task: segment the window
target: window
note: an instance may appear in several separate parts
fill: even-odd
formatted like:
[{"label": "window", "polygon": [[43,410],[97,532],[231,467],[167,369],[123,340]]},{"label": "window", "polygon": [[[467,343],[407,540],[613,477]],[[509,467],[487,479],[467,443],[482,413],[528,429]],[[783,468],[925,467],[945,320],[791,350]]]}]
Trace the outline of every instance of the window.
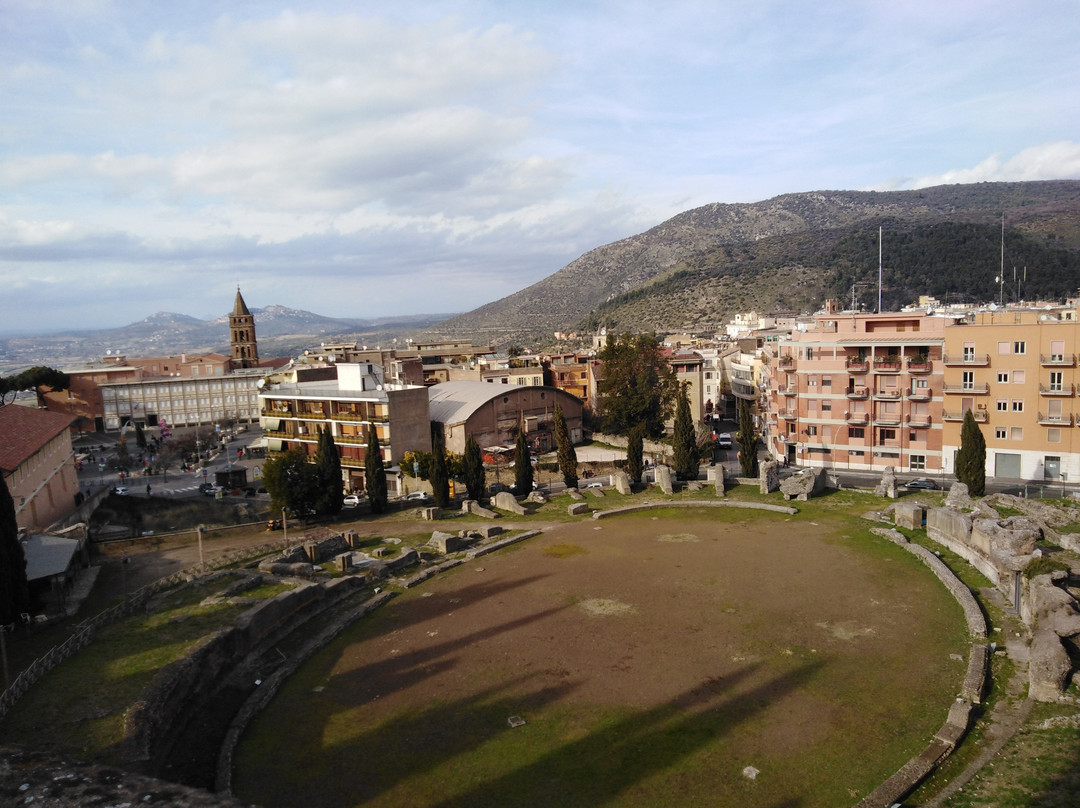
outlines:
[{"label": "window", "polygon": [[1026,342],[1022,341],[1015,341],[1013,344],[1013,353],[1020,355],[1026,354]]},{"label": "window", "polygon": [[995,439],[1004,440],[1007,436],[1007,430],[1003,427],[995,427]]},{"label": "window", "polygon": [[999,355],[1008,355],[1010,352],[1010,344],[1006,341],[999,341],[997,351]]},{"label": "window", "polygon": [[821,383],[823,387],[831,387],[831,376],[822,376]]},{"label": "window", "polygon": [[821,401],[821,408],[822,412],[831,412],[831,401]]},{"label": "window", "polygon": [[817,425],[808,425],[806,434],[809,436],[815,436],[818,434]]},{"label": "window", "polygon": [[860,438],[860,439],[865,437],[865,429],[862,427],[850,427],[848,431],[850,438]]},{"label": "window", "polygon": [[970,390],[974,389],[974,371],[964,371],[962,374],[962,388],[966,390]]},{"label": "window", "polygon": [[888,440],[895,440],[896,436],[896,430],[889,428],[884,428],[879,430],[879,437],[881,442]]},{"label": "window", "polygon": [[1026,380],[1026,372],[1023,370],[1016,370],[1012,372],[1012,382],[1016,384],[1024,384]]},{"label": "window", "polygon": [[1011,441],[1023,441],[1023,427],[1011,427],[1009,436]]},{"label": "window", "polygon": [[996,410],[1000,412],[1004,412],[1008,410],[1008,399],[998,399],[996,402]]},{"label": "window", "polygon": [[863,450],[852,450],[848,452],[850,457],[863,457],[865,453]]},{"label": "window", "polygon": [[817,376],[808,376],[808,387],[813,387],[817,386]]},{"label": "window", "polygon": [[999,372],[997,375],[997,383],[1009,383],[1009,372]]},{"label": "window", "polygon": [[968,342],[963,344],[963,352],[962,357],[964,362],[973,361],[975,356],[975,346],[973,342]]},{"label": "window", "polygon": [[1047,443],[1061,443],[1061,430],[1057,428],[1048,428],[1047,431]]},{"label": "window", "polygon": [[1024,412],[1024,400],[1012,400],[1011,405],[1011,410],[1014,412]]},{"label": "window", "polygon": [[1056,372],[1050,372],[1049,377],[1050,377],[1049,388],[1051,392],[1063,392],[1063,372],[1058,371]]},{"label": "window", "polygon": [[1064,360],[1064,340],[1056,340],[1051,342],[1050,355],[1050,361],[1056,362],[1060,362]]},{"label": "window", "polygon": [[807,347],[806,350],[806,359],[809,360],[813,359],[813,348]]},{"label": "window", "polygon": [[926,457],[923,455],[910,455],[910,469],[913,471],[925,470],[926,466]]}]

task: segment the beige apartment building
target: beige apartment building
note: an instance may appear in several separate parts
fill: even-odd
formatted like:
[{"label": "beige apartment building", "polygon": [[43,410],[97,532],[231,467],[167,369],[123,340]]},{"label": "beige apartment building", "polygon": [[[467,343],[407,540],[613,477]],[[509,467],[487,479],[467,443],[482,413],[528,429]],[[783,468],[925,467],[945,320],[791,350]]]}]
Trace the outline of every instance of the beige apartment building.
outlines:
[{"label": "beige apartment building", "polygon": [[[903,472],[934,472],[943,469],[943,351],[946,327],[953,320],[921,313],[841,313],[831,301],[826,313],[814,316],[812,323],[800,325],[788,339],[780,339],[771,379],[768,412],[764,429],[770,454],[790,464],[877,472],[890,465]],[[753,379],[740,379],[741,363],[732,363],[732,390],[736,397],[749,399],[754,393]]]},{"label": "beige apartment building", "polygon": [[[304,449],[313,463],[317,447],[319,428],[328,428],[340,454],[344,489],[358,492],[365,489],[365,459],[369,430],[374,428],[379,440],[384,462],[388,467],[398,465],[406,452],[416,450],[429,452],[431,448],[428,391],[424,386],[386,384],[381,367],[370,363],[341,363],[336,365],[336,379],[266,385],[259,394],[260,420],[270,452],[280,452],[295,448]],[[389,493],[400,493],[395,478],[388,476]]]},{"label": "beige apartment building", "polygon": [[10,403],[0,407],[0,472],[14,501],[18,528],[33,531],[41,531],[70,513],[77,505],[76,496],[79,492],[70,429],[75,419],[71,416],[40,409]]},{"label": "beige apartment building", "polygon": [[959,449],[961,424],[965,411],[973,411],[987,445],[986,475],[997,478],[1035,480],[1080,481],[1080,403],[1076,400],[1080,385],[1076,359],[1080,348],[1080,325],[1075,308],[1048,308],[1022,310],[1008,309],[975,313],[964,322],[945,330],[944,441],[945,471],[953,472],[955,452]]}]

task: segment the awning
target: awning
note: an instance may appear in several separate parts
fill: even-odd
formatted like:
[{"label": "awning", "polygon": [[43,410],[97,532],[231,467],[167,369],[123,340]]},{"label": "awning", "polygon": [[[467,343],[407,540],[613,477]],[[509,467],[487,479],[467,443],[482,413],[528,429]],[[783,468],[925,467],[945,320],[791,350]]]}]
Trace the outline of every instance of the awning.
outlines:
[{"label": "awning", "polygon": [[283,442],[281,439],[269,438],[267,440],[267,447],[269,451],[275,452],[282,451],[282,446]]},{"label": "awning", "polygon": [[281,418],[264,418],[262,421],[262,428],[266,431],[279,431],[281,426]]}]

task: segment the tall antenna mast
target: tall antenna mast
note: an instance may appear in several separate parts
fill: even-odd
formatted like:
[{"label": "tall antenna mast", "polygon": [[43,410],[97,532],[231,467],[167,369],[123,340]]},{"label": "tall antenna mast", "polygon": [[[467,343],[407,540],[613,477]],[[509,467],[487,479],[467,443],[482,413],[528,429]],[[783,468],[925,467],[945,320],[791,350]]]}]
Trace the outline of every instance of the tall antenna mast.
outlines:
[{"label": "tall antenna mast", "polygon": [[883,228],[879,226],[879,282],[877,311],[881,314],[882,308],[882,232]]},{"label": "tall antenna mast", "polygon": [[1004,212],[1003,210],[1001,222],[1001,258],[1000,277],[1001,281],[999,305],[1003,305],[1004,264]]}]

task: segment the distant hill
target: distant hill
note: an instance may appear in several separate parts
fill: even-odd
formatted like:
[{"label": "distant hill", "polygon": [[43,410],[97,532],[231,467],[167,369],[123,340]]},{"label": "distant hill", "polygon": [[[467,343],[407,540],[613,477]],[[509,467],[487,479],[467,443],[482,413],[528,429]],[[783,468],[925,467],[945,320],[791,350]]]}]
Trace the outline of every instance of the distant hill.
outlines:
[{"label": "distant hill", "polygon": [[[53,334],[0,338],[0,367],[7,370],[39,364],[61,367],[73,365],[104,356],[108,353],[142,357],[184,353],[217,352],[226,354],[230,352],[227,316],[206,320],[169,312],[159,312],[142,320],[119,328],[60,332]],[[324,341],[356,341],[366,344],[390,343],[397,336],[410,336],[446,318],[446,314],[427,314],[365,319],[332,318],[279,305],[253,309],[260,356],[293,356]]]},{"label": "distant hill", "polygon": [[787,309],[812,312],[828,297],[838,297],[849,303],[854,283],[856,298],[871,307],[876,304],[878,226],[884,227],[885,308],[911,303],[918,294],[954,295],[953,299],[996,299],[1003,290],[993,280],[1000,266],[1000,221],[1005,212],[1006,285],[1012,295],[1011,266],[1028,267],[1024,297],[1073,293],[1080,282],[1080,180],[940,186],[916,191],[888,192],[827,191],[791,194],[752,204],[712,204],[684,212],[645,232],[590,251],[554,274],[524,290],[444,322],[429,331],[430,336],[467,336],[501,346],[511,342],[550,344],[554,330],[590,329],[601,321],[616,328],[703,331],[723,325],[736,311]]}]

